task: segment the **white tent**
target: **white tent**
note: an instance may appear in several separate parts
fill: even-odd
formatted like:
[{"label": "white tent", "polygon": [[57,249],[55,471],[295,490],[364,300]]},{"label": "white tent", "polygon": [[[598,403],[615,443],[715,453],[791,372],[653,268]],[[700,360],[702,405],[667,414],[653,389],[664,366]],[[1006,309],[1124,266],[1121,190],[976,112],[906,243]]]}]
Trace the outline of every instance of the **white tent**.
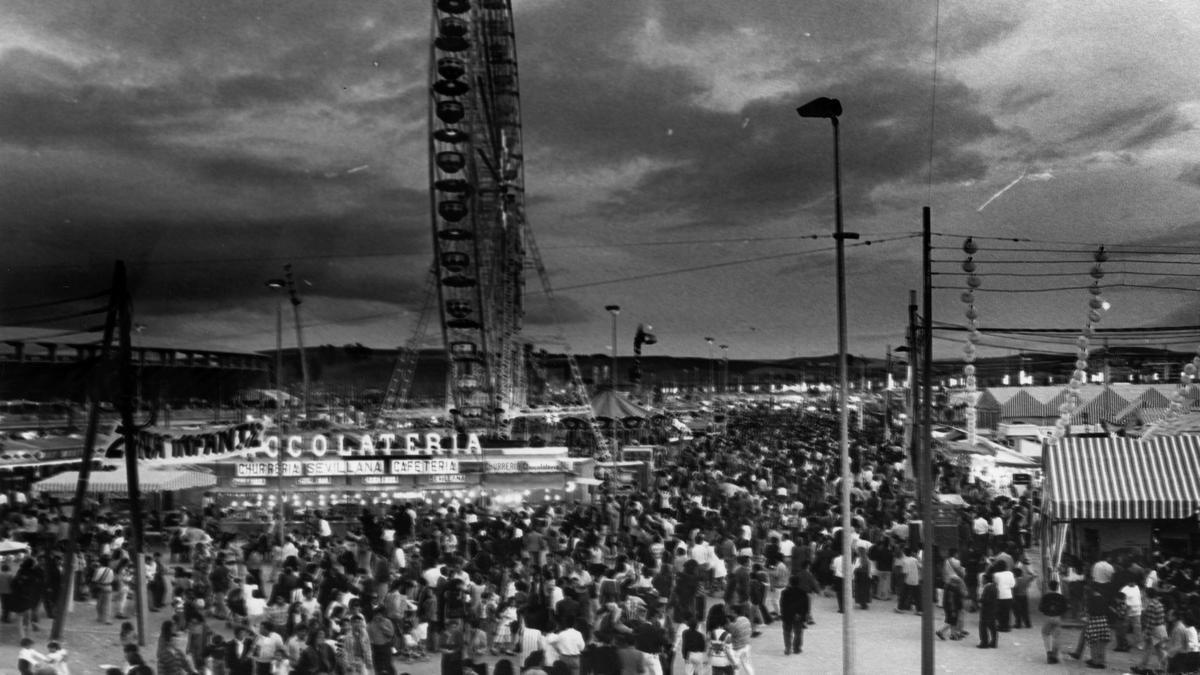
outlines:
[{"label": "white tent", "polygon": [[[218,483],[215,474],[179,469],[147,469],[139,472],[138,481],[139,490],[145,493],[170,492],[186,489],[212,487]],[[128,484],[125,468],[112,471],[94,471],[89,475],[88,493],[105,493],[128,494]],[[79,471],[67,471],[50,477],[34,484],[33,490],[39,492],[62,493],[71,493],[75,491],[79,476]]]}]

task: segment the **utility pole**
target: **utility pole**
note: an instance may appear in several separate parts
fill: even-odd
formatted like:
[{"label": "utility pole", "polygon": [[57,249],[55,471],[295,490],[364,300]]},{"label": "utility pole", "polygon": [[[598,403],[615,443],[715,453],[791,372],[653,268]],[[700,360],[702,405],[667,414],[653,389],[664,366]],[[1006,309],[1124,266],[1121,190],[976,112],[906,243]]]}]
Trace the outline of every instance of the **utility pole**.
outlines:
[{"label": "utility pole", "polygon": [[[99,423],[99,400],[106,395],[103,385],[110,365],[111,345],[117,321],[118,306],[118,270],[115,269],[109,299],[103,335],[97,360],[92,363],[87,386],[88,411],[82,455],[72,506],[72,514],[69,526],[69,535],[65,544],[63,571],[63,585],[56,603],[55,616],[50,635],[51,640],[62,640],[66,617],[73,600],[77,553],[85,502],[89,483]],[[144,645],[141,632],[138,643]],[[91,581],[84,578],[84,583]]]},{"label": "utility pole", "polygon": [[132,327],[132,301],[128,290],[125,267],[123,261],[117,261],[117,281],[114,289],[119,305],[119,391],[118,404],[124,441],[124,451],[128,497],[130,502],[132,561],[134,568],[134,584],[136,609],[136,628],[140,645],[145,643],[147,603],[143,539],[144,527],[138,469],[139,450],[133,412],[136,389],[136,378],[132,363],[131,333]]},{"label": "utility pole", "polygon": [[891,438],[891,394],[892,372],[892,353],[891,344],[886,345],[885,362],[885,372],[883,380],[884,395],[883,436],[883,441],[885,444],[890,442]]},{"label": "utility pole", "polygon": [[921,583],[922,633],[922,675],[932,675],[934,671],[934,589],[933,500],[934,496],[932,474],[931,442],[932,352],[932,269],[931,216],[930,207],[926,206],[922,210],[923,224],[923,302],[924,306],[922,348],[922,362],[924,370],[922,380],[922,420],[918,474],[919,482],[918,494],[920,501],[922,553]]}]

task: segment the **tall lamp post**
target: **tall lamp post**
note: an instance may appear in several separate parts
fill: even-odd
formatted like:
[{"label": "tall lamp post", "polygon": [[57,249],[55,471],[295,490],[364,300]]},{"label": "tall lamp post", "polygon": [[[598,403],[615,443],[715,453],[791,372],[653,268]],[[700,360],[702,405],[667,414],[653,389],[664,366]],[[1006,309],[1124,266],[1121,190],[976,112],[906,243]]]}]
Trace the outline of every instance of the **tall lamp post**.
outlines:
[{"label": "tall lamp post", "polygon": [[300,318],[299,308],[301,301],[296,287],[291,264],[287,264],[283,267],[285,275],[284,279],[271,279],[266,282],[268,287],[276,289],[287,289],[292,307],[302,376],[302,406],[306,420],[309,416],[309,391],[310,383]]},{"label": "tall lamp post", "polygon": [[722,390],[724,393],[728,393],[729,389],[729,368],[728,353],[729,345],[723,344],[718,347],[722,350],[723,365]]},{"label": "tall lamp post", "polygon": [[709,368],[708,389],[715,394],[715,364],[713,352],[714,338],[712,337],[704,337],[705,340],[708,346],[708,364]]},{"label": "tall lamp post", "polygon": [[[615,304],[606,305],[605,310],[609,312],[612,318],[612,340],[611,345],[612,355],[611,386],[614,397],[618,392],[618,359],[617,320],[620,310],[620,306]],[[619,461],[623,458],[619,445],[618,428],[618,420],[614,417],[611,421],[612,426],[613,460]]]},{"label": "tall lamp post", "polygon": [[839,117],[843,111],[838,99],[819,97],[797,108],[800,117],[830,119],[833,131],[835,214],[836,279],[839,400],[839,443],[841,459],[841,525],[843,596],[843,672],[848,675],[855,672],[852,614],[854,605],[852,591],[853,572],[851,567],[852,543],[851,498],[850,485],[851,479],[848,431],[848,388],[846,298],[846,284],[844,242],[846,238],[857,239],[857,234],[846,234],[843,229],[842,201],[840,171]]},{"label": "tall lamp post", "polygon": [[[308,416],[308,391],[309,385],[307,367],[303,344],[299,314],[300,300],[296,292],[290,264],[284,266],[285,278],[281,279],[277,278],[266,280],[265,285],[270,289],[288,291],[293,308],[296,326],[298,350],[300,355],[303,388],[302,401],[306,420]],[[285,543],[286,533],[285,493],[284,482],[285,465],[283,451],[280,447],[277,451],[276,469],[277,473],[277,489],[279,528],[279,541],[281,546]],[[283,312],[282,299],[277,301],[276,324],[276,387],[278,394],[282,395],[282,377],[283,359],[282,352]]]}]

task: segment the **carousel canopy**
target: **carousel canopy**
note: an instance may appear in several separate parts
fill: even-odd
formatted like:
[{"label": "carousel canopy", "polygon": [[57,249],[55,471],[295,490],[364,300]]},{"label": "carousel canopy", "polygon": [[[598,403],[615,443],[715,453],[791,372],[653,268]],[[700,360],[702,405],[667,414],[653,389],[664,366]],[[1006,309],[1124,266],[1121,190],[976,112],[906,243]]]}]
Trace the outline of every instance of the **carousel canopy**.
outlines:
[{"label": "carousel canopy", "polygon": [[628,418],[643,419],[649,419],[651,412],[637,405],[610,389],[597,393],[591,400],[593,415],[598,418],[602,418],[623,420]]},{"label": "carousel canopy", "polygon": [[[164,492],[195,488],[213,487],[217,484],[216,476],[209,473],[177,469],[150,469],[140,471],[138,478],[139,489],[143,492]],[[125,470],[122,468],[115,471],[93,471],[89,478],[88,493],[106,492],[128,494],[128,484]],[[75,490],[79,475],[79,471],[67,471],[40,481],[33,486],[33,490],[42,492],[71,493]]]},{"label": "carousel canopy", "polygon": [[1045,512],[1054,520],[1129,520],[1190,518],[1200,510],[1200,436],[1180,436],[1144,441],[1125,438],[1064,438],[1057,444],[1046,448],[1043,457],[1046,473]]}]

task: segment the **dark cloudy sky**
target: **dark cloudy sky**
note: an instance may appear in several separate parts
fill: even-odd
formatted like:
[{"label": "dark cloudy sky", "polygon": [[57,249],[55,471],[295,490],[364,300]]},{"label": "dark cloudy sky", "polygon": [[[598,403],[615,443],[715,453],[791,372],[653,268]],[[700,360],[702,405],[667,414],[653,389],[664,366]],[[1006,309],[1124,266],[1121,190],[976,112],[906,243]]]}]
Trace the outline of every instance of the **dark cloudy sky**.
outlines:
[{"label": "dark cloudy sky", "polygon": [[[986,326],[1077,327],[1085,321],[1090,250],[1108,245],[1105,327],[1198,323],[1200,283],[1191,276],[1200,242],[1200,5],[1190,0],[1010,2],[863,0],[514,0],[526,160],[527,213],[559,300],[553,312],[532,273],[526,334],[537,340],[563,334],[579,353],[604,351],[611,341],[606,303],[621,304],[621,343],[629,342],[638,322],[652,323],[660,339],[654,353],[705,355],[710,335],[737,357],[813,355],[835,351],[831,130],[827,121],[799,119],[794,107],[818,95],[840,98],[846,227],[863,237],[847,249],[850,352],[874,356],[903,341],[909,289],[920,289],[920,207],[932,206],[935,250],[935,319],[963,323],[962,236],[979,236],[979,321]],[[0,23],[0,305],[4,336],[71,331],[96,322],[95,317],[47,321],[83,306],[19,309],[106,288],[114,258],[129,262],[142,343],[241,350],[274,347],[276,297],[262,284],[290,261],[301,279],[306,342],[394,347],[411,336],[431,255],[427,154],[429,0],[63,0],[7,0]]]}]

